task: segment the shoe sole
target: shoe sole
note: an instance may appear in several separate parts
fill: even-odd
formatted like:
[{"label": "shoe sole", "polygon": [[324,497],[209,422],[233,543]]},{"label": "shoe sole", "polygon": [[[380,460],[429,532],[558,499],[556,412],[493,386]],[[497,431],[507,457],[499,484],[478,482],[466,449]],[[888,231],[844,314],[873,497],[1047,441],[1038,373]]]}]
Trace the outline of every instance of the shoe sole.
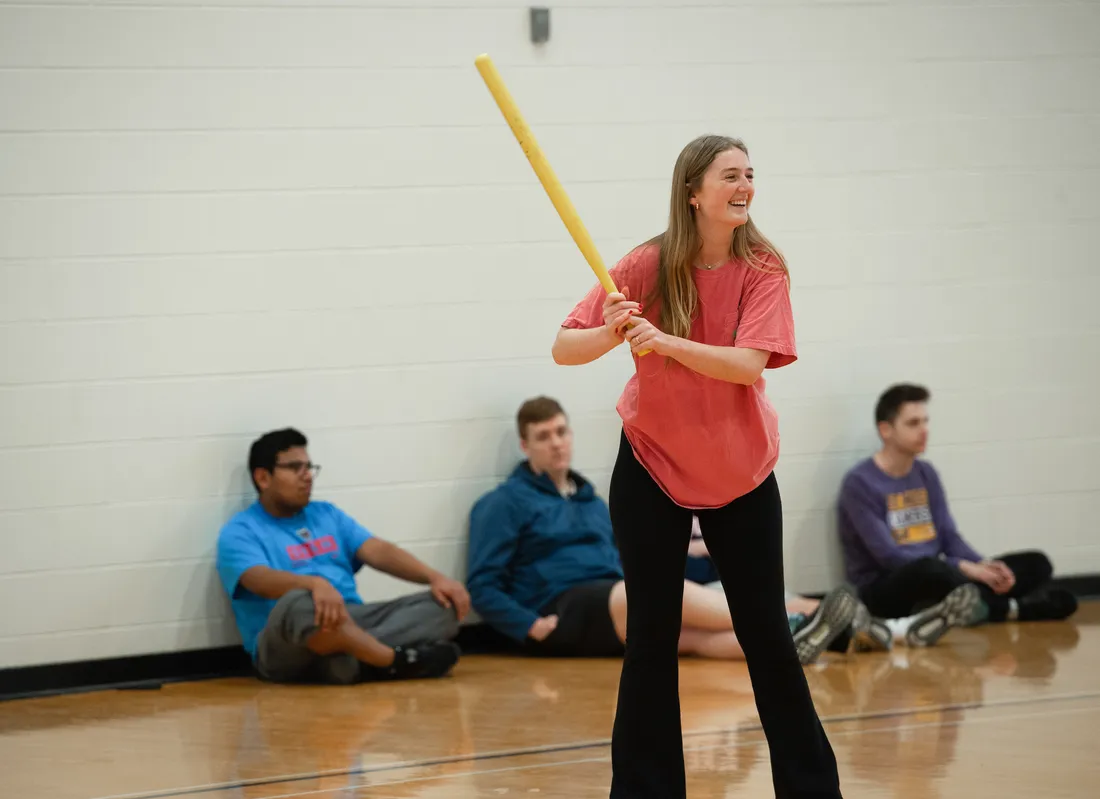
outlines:
[{"label": "shoe sole", "polygon": [[890,651],[893,646],[893,635],[889,628],[877,620],[872,619],[865,628],[858,630],[853,636],[853,645],[851,649],[856,652],[881,651]]},{"label": "shoe sole", "polygon": [[852,621],[859,607],[859,601],[853,590],[846,586],[841,586],[826,595],[817,610],[805,626],[795,634],[794,641],[799,661],[804,665],[814,662]]},{"label": "shoe sole", "polygon": [[927,647],[936,644],[950,629],[967,624],[974,617],[981,599],[979,589],[971,583],[953,589],[941,602],[919,613],[914,620],[906,634],[907,643],[914,647]]},{"label": "shoe sole", "polygon": [[890,651],[893,646],[893,633],[881,620],[874,617],[863,603],[859,602],[851,626],[851,636],[847,650],[848,654],[872,651]]}]

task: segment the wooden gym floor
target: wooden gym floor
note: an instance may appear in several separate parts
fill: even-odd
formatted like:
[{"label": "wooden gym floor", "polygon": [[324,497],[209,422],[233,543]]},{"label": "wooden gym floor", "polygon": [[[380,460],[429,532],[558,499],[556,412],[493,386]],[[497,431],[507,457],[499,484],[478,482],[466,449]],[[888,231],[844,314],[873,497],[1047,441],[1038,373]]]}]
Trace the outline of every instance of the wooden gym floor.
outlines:
[{"label": "wooden gym floor", "polygon": [[[606,797],[610,778],[609,747],[619,661],[548,661],[468,656],[450,679],[345,688],[271,686],[244,679],[169,685],[158,691],[106,692],[0,703],[0,795],[14,799],[86,799],[93,798],[254,799],[284,797],[388,799],[524,796],[533,799]],[[845,797],[980,798],[990,797],[1096,797],[1100,788],[1100,603],[1084,603],[1073,623],[1006,625],[954,631],[935,649],[846,657],[830,655],[806,672],[839,761]],[[772,797],[766,747],[757,721],[744,665],[683,660],[681,673],[683,720],[690,797]]]}]

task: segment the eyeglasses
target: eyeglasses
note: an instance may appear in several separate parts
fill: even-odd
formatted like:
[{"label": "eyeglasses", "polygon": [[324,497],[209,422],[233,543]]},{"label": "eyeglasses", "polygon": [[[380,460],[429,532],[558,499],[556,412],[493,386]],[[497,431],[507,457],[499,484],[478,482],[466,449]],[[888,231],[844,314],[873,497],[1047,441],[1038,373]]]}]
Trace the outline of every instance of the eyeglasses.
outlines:
[{"label": "eyeglasses", "polygon": [[291,471],[300,476],[308,470],[315,478],[321,469],[321,465],[303,461],[289,461],[291,462],[275,463],[275,469],[281,468]]}]

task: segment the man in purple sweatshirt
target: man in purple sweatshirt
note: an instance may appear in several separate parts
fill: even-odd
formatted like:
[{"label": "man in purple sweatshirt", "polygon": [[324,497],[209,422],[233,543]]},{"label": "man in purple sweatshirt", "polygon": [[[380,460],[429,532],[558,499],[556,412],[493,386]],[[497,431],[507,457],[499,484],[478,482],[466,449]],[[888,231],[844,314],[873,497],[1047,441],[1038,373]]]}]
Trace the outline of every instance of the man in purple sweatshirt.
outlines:
[{"label": "man in purple sweatshirt", "polygon": [[882,618],[905,616],[940,601],[957,586],[971,582],[979,587],[983,601],[970,623],[987,621],[1064,619],[1076,611],[1078,601],[1068,590],[1047,587],[1053,568],[1046,555],[1038,551],[1018,552],[987,560],[963,539],[953,521],[939,476],[931,464],[918,458],[926,449],[929,425],[927,405],[931,393],[922,386],[902,384],[889,388],[877,401],[875,417],[883,447],[851,469],[842,483],[838,506],[839,532],[849,581],[854,584],[871,613]]}]

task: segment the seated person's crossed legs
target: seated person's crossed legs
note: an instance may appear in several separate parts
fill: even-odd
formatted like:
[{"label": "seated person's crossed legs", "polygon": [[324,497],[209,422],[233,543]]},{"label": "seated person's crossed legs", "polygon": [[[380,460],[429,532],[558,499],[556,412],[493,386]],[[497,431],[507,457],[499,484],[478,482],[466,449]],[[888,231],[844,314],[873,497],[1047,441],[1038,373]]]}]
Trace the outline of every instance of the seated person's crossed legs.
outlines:
[{"label": "seated person's crossed legs", "polygon": [[[888,613],[875,615],[859,597],[854,586],[846,583],[833,589],[821,600],[787,592],[786,602],[788,619],[800,658],[805,663],[812,662],[824,650],[846,653],[889,650],[895,642],[914,647],[934,646],[950,629],[967,624],[981,600],[975,587],[958,586],[942,594],[939,600],[924,604],[917,613]],[[709,557],[696,517],[693,521],[692,542],[688,551],[698,559],[703,560]]]},{"label": "seated person's crossed legs", "polygon": [[458,632],[458,620],[454,610],[442,607],[429,592],[416,593],[389,601],[364,604],[352,602],[345,603],[343,612],[336,610],[332,621],[322,621],[322,606],[308,589],[298,588],[287,592],[276,602],[258,638],[256,650],[256,668],[263,678],[276,682],[316,682],[345,684],[394,678],[443,676],[458,659],[458,649],[452,642]]},{"label": "seated person's crossed legs", "polygon": [[986,560],[963,537],[954,522],[938,472],[928,461],[919,458],[927,446],[929,427],[927,404],[931,393],[922,386],[902,384],[889,388],[879,398],[874,411],[882,448],[853,467],[843,479],[838,505],[838,523],[848,579],[859,588],[863,600],[876,615],[905,615],[919,612],[970,585],[979,597],[968,623],[1065,619],[1077,610],[1077,601],[1071,592],[1048,586],[1054,568],[1045,554],[1034,550],[1007,554]]},{"label": "seated person's crossed legs", "polygon": [[[252,444],[248,467],[259,497],[251,506],[235,515],[219,532],[216,566],[232,605],[244,646],[262,678],[280,682],[354,683],[373,680],[444,676],[458,660],[459,652],[453,640],[469,607],[469,595],[461,584],[426,566],[411,554],[373,534],[331,503],[311,501],[314,475],[319,467],[309,461],[306,437],[292,428],[268,433]],[[354,577],[363,565],[411,582],[428,586],[429,590],[385,602],[363,604]]]},{"label": "seated person's crossed legs", "polygon": [[955,564],[938,557],[922,557],[909,562],[867,584],[862,591],[863,600],[878,613],[902,613],[908,610],[920,609],[934,603],[959,586],[973,584],[979,592],[981,606],[973,621],[1002,622],[1008,620],[1047,620],[1065,618],[1076,606],[1076,602],[1068,592],[1044,589],[1052,575],[1052,566],[1046,555],[1036,550],[1004,554],[990,561],[963,561]]}]

